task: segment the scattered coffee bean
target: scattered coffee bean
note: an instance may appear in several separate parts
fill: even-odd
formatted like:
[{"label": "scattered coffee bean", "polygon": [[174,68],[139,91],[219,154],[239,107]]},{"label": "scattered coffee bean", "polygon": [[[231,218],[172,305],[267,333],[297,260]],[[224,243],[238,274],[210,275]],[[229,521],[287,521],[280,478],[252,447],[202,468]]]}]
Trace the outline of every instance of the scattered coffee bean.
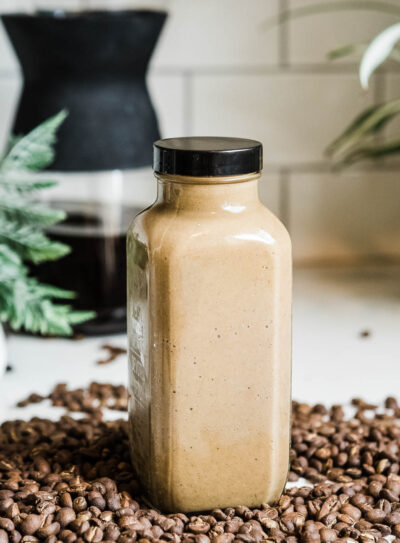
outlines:
[{"label": "scattered coffee bean", "polygon": [[108,354],[107,354],[106,358],[98,360],[97,364],[101,365],[108,364],[112,362],[120,356],[126,354],[127,350],[124,348],[119,347],[107,344],[105,344],[101,346],[102,349],[107,351]]},{"label": "scattered coffee bean", "polygon": [[126,388],[121,385],[102,384],[94,382],[89,385],[88,389],[78,388],[80,389],[68,390],[66,383],[58,384],[49,395],[45,397],[37,394],[32,394],[25,399],[17,403],[17,407],[25,407],[32,403],[38,403],[46,399],[50,399],[53,406],[62,407],[69,411],[76,412],[84,412],[101,417],[101,407],[114,410],[125,411],[127,408],[127,401],[128,397]]},{"label": "scattered coffee bean", "polygon": [[[102,407],[126,410],[127,396],[125,387],[93,383],[87,388],[70,390],[64,385],[57,385],[48,397],[54,405],[85,413],[85,418],[76,420],[66,415],[56,422],[36,418],[29,422],[7,421],[0,427],[0,543],[214,543],[335,543],[387,543],[385,538],[392,535],[393,543],[400,543],[400,408],[395,398],[387,398],[384,412],[360,399],[353,400],[355,415],[347,420],[343,408],[338,405],[328,409],[319,404],[315,406],[293,402],[291,464],[289,480],[296,481],[303,476],[313,485],[288,488],[275,506],[265,504],[256,509],[240,506],[214,510],[208,514],[187,515],[182,513],[164,515],[148,507],[141,498],[142,492],[130,466],[127,425],[124,421],[102,422]],[[33,394],[21,404],[42,401],[42,396]]]},{"label": "scattered coffee bean", "polygon": [[73,508],[71,507],[63,507],[57,512],[56,519],[59,524],[63,528],[67,526],[74,520],[76,519],[76,514]]},{"label": "scattered coffee bean", "polygon": [[32,535],[41,527],[43,519],[40,515],[33,514],[29,514],[22,522],[20,526],[21,530],[21,532],[25,535]]}]

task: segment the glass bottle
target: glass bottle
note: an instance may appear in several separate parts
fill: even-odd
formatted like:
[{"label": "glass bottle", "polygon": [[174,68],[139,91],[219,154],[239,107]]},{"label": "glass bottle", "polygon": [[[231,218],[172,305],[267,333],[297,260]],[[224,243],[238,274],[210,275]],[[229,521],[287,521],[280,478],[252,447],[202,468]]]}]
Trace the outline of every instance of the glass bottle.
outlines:
[{"label": "glass bottle", "polygon": [[128,325],[130,372],[129,404],[131,445],[133,465],[153,505],[165,511],[198,511],[241,504],[254,507],[277,501],[285,485],[289,459],[291,396],[291,246],[288,233],[278,219],[258,199],[258,182],[262,165],[262,145],[258,142],[233,138],[178,138],[156,142],[154,164],[158,188],[157,202],[134,219],[129,229],[127,246],[128,282]]}]

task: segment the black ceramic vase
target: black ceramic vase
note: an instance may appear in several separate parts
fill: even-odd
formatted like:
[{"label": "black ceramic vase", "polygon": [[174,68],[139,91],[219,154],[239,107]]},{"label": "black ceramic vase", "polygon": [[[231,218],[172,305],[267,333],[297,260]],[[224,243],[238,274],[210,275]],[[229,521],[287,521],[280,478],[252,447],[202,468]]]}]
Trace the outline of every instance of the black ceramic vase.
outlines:
[{"label": "black ceramic vase", "polygon": [[13,134],[25,134],[46,119],[63,109],[68,110],[68,117],[60,129],[52,177],[61,182],[51,194],[51,204],[66,210],[69,218],[49,232],[51,236],[70,245],[73,252],[61,260],[39,266],[35,273],[41,280],[76,291],[78,295],[75,306],[82,309],[95,309],[98,318],[80,326],[78,330],[88,334],[104,334],[125,331],[126,309],[125,234],[129,221],[136,212],[149,203],[143,183],[144,173],[152,163],[152,143],[160,137],[156,115],[146,85],[145,76],[152,53],[166,18],[166,13],[154,11],[125,11],[121,12],[40,12],[34,15],[12,14],[1,17],[21,65],[24,77],[24,84],[13,128]]}]

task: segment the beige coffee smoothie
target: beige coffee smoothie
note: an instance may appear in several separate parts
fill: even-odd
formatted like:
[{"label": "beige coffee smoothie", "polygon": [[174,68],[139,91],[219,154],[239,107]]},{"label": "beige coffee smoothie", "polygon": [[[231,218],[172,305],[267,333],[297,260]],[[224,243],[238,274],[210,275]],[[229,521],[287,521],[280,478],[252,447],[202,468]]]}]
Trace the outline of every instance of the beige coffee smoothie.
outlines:
[{"label": "beige coffee smoothie", "polygon": [[286,480],[289,458],[291,387],[291,246],[288,234],[277,218],[259,202],[258,193],[262,147],[257,141],[228,138],[181,138],[156,142],[155,165],[159,196],[154,205],[135,218],[128,233],[128,322],[130,369],[130,427],[133,464],[152,504],[164,511],[198,511],[237,505],[258,506],[278,500]]}]

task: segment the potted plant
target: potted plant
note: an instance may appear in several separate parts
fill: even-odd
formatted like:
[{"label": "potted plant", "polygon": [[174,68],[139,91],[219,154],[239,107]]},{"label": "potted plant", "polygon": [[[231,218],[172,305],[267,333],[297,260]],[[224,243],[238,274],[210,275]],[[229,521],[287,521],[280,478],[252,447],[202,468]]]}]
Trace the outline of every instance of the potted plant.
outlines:
[{"label": "potted plant", "polygon": [[[400,137],[396,136],[390,139],[377,139],[376,136],[382,134],[389,123],[400,114],[400,99],[396,98],[367,108],[352,121],[339,137],[328,146],[326,153],[339,165],[349,165],[361,160],[379,158],[396,154],[400,154]],[[371,76],[384,62],[390,59],[396,62],[400,62],[400,49],[398,45],[400,38],[400,22],[396,22],[377,35],[368,43],[352,43],[338,48],[328,53],[328,59],[333,60],[346,56],[362,54],[359,70],[359,76],[362,87],[368,90],[368,83]],[[395,20],[400,20],[400,7],[392,2],[373,2],[362,0],[337,0],[317,3],[285,11],[276,18],[271,18],[267,23],[267,27],[292,19],[311,16],[315,14],[346,10],[365,10],[373,12],[382,12],[393,16]]]},{"label": "potted plant", "polygon": [[93,317],[93,313],[73,310],[69,304],[57,303],[58,300],[71,299],[76,295],[72,292],[38,282],[30,271],[34,265],[50,260],[58,259],[69,253],[69,246],[50,240],[44,231],[47,227],[65,219],[65,212],[47,207],[38,201],[37,196],[39,192],[55,185],[55,182],[40,178],[37,174],[54,160],[54,146],[57,130],[67,115],[64,111],[48,120],[23,137],[13,139],[0,163],[0,375],[6,364],[6,355],[4,325],[15,331],[23,330],[44,335],[70,335],[73,331],[73,325]]}]

